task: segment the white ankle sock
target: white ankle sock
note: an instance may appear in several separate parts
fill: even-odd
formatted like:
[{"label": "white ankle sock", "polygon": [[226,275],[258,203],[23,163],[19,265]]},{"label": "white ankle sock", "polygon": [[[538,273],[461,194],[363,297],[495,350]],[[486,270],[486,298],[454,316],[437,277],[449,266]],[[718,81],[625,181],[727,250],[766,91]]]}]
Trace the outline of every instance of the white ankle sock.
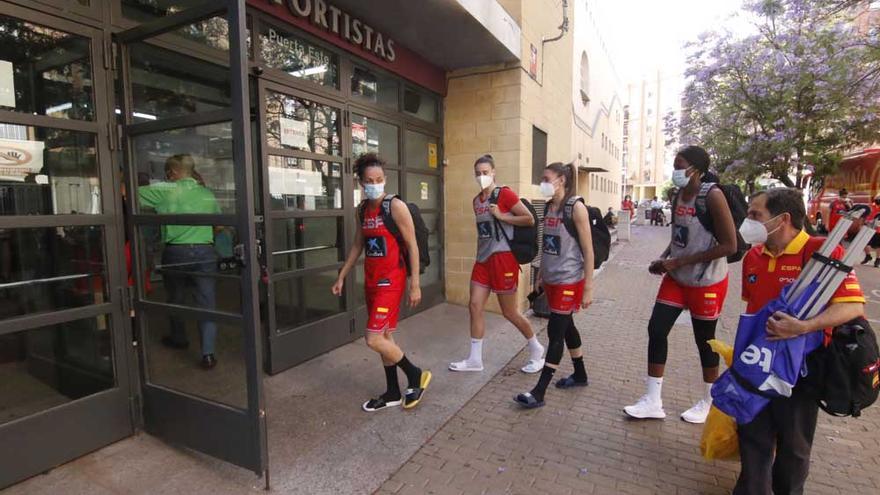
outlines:
[{"label": "white ankle sock", "polygon": [[471,347],[469,356],[467,360],[468,362],[476,364],[478,363],[482,363],[482,346],[483,340],[479,339],[471,338]]},{"label": "white ankle sock", "polygon": [[661,394],[663,378],[662,377],[658,378],[649,376],[646,379],[647,395],[650,399],[656,402],[661,402]]},{"label": "white ankle sock", "polygon": [[705,391],[704,400],[711,404],[712,403],[712,399],[711,390],[713,383],[704,383],[705,387]]},{"label": "white ankle sock", "polygon": [[536,336],[531,337],[533,338],[528,339],[527,343],[530,353],[530,360],[539,360],[543,357],[544,348],[538,340]]}]

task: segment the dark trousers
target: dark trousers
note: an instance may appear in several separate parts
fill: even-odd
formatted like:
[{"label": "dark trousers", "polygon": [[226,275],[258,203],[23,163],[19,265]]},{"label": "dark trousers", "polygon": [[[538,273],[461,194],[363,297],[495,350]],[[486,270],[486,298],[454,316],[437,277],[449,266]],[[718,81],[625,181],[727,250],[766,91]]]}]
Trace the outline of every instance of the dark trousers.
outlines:
[{"label": "dark trousers", "polygon": [[[217,273],[217,255],[213,245],[166,245],[162,255],[162,263],[167,266],[163,271],[163,278],[168,296],[168,302],[177,305],[187,305],[187,295],[191,292],[197,308],[212,310],[216,308],[216,279],[210,275]],[[212,320],[198,320],[202,355],[215,353],[215,343],[217,332],[217,324]],[[173,315],[170,319],[170,338],[176,342],[186,344],[185,320]]]},{"label": "dark trousers", "polygon": [[742,469],[733,494],[738,495],[761,495],[773,493],[777,495],[802,494],[809,470],[811,449],[817,424],[818,406],[812,397],[796,386],[791,397],[774,399],[751,423],[737,426]]}]

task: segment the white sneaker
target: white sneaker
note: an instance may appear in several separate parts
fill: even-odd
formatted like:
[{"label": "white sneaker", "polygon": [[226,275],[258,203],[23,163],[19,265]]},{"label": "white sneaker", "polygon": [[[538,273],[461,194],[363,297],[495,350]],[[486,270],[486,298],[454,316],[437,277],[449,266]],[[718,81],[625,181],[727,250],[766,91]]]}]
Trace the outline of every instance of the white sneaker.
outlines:
[{"label": "white sneaker", "polygon": [[706,420],[711,406],[711,402],[704,399],[701,399],[691,408],[681,414],[681,419],[689,423],[698,424],[703,424]]},{"label": "white sneaker", "polygon": [[450,363],[448,368],[450,371],[463,372],[479,372],[484,370],[482,362],[472,362],[468,360],[461,360],[463,361],[454,362]]},{"label": "white sneaker", "polygon": [[666,417],[666,414],[662,407],[662,401],[656,400],[658,401],[652,400],[648,395],[643,395],[636,404],[624,407],[624,412],[631,417],[641,419],[662,419]]},{"label": "white sneaker", "polygon": [[545,363],[545,359],[530,359],[521,369],[522,372],[532,374],[540,372],[543,368]]}]

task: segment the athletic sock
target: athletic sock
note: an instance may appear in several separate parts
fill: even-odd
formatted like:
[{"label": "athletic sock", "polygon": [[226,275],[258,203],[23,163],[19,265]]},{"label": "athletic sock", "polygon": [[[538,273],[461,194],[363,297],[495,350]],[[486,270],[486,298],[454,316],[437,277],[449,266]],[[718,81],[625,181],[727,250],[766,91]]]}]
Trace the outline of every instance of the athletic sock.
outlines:
[{"label": "athletic sock", "polygon": [[545,365],[542,370],[537,384],[530,392],[533,397],[538,401],[543,401],[546,389],[550,382],[555,372],[555,369]]},{"label": "athletic sock", "polygon": [[583,356],[576,358],[572,358],[573,368],[574,366],[574,372],[573,376],[576,381],[582,382],[587,380],[587,376],[584,363],[584,357]]},{"label": "athletic sock", "polygon": [[705,391],[704,400],[709,403],[712,403],[712,399],[711,390],[713,383],[704,383],[705,387]]},{"label": "athletic sock", "polygon": [[388,366],[384,366],[387,387],[385,393],[381,396],[386,402],[401,399],[401,392],[399,386],[397,372],[397,365],[390,365]]},{"label": "athletic sock", "polygon": [[529,351],[530,360],[538,361],[542,358],[544,351],[544,347],[541,345],[536,336],[534,336],[527,340]]},{"label": "athletic sock", "polygon": [[648,376],[646,380],[647,390],[647,395],[652,401],[659,402],[661,401],[661,396],[663,377],[654,377]]},{"label": "athletic sock", "polygon": [[422,370],[411,363],[404,354],[400,361],[395,365],[401,368],[407,376],[409,388],[419,388],[421,379]]},{"label": "athletic sock", "polygon": [[483,339],[471,338],[471,344],[469,357],[467,358],[467,362],[473,364],[482,364],[482,347]]}]

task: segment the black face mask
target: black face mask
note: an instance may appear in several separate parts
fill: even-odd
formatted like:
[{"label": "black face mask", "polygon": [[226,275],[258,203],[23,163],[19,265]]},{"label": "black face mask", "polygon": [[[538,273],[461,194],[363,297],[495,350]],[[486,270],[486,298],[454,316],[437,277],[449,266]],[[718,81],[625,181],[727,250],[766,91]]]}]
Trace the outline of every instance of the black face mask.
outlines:
[{"label": "black face mask", "polygon": [[874,201],[875,205],[876,205],[880,206],[880,199],[875,199]]}]

